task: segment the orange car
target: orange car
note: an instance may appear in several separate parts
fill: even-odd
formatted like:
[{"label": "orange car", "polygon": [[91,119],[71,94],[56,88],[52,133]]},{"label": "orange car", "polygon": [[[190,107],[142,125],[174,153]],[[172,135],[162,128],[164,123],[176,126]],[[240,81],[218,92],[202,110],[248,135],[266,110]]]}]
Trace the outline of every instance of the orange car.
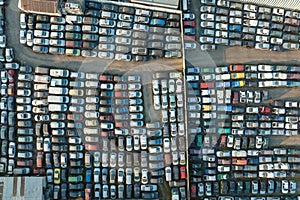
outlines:
[{"label": "orange car", "polygon": [[232,160],[232,164],[235,165],[247,165],[247,159],[241,159],[233,158]]},{"label": "orange car", "polygon": [[244,65],[230,65],[229,70],[232,72],[244,71]]}]

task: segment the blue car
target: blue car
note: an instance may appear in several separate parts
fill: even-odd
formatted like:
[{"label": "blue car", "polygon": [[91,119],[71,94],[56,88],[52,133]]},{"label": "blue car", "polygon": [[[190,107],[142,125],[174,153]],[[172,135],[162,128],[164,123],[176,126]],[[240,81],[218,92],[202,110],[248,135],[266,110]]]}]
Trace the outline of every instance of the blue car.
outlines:
[{"label": "blue car", "polygon": [[161,27],[165,26],[165,20],[161,19],[151,19],[150,24],[156,26],[163,26]]},{"label": "blue car", "polygon": [[86,170],[86,181],[87,183],[91,182],[92,170]]},{"label": "blue car", "polygon": [[229,25],[229,30],[232,31],[242,31],[242,26],[240,25]]}]

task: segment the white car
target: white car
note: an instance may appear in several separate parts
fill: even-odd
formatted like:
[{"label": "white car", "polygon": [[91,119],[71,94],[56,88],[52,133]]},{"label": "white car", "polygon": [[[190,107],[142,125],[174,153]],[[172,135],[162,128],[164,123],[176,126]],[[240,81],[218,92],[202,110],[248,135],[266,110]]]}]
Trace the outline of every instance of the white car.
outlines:
[{"label": "white car", "polygon": [[172,181],[172,171],[171,167],[166,167],[165,170],[165,177],[166,181]]},{"label": "white car", "polygon": [[168,86],[169,92],[170,93],[174,93],[175,91],[175,80],[173,79],[169,79],[169,84],[168,82],[169,88]]},{"label": "white car", "polygon": [[150,154],[151,153],[161,153],[162,151],[162,147],[158,146],[152,146],[148,148]]},{"label": "white car", "polygon": [[152,86],[153,94],[156,95],[160,93],[159,80],[152,80]]},{"label": "white car", "polygon": [[163,142],[164,152],[166,153],[170,152],[170,139],[168,138],[164,138]]},{"label": "white car", "polygon": [[161,109],[160,96],[158,95],[153,95],[153,105],[155,110],[160,110]]},{"label": "white car", "polygon": [[[22,44],[26,44],[26,30],[22,29],[20,31],[20,43]],[[3,47],[1,48],[5,47],[6,43],[6,39],[5,34],[4,36],[0,36],[0,45],[1,43],[0,47]]]},{"label": "white car", "polygon": [[148,182],[148,169],[142,169],[142,182],[141,180],[142,184],[147,184]]},{"label": "white car", "polygon": [[257,149],[261,149],[262,147],[263,140],[262,136],[256,136],[256,147]]},{"label": "white car", "polygon": [[289,190],[289,182],[286,180],[282,180],[282,193],[284,194],[288,194]]},{"label": "white car", "polygon": [[178,152],[172,152],[172,159],[173,165],[178,165],[179,163],[178,156]]},{"label": "white car", "polygon": [[228,148],[232,148],[234,143],[234,136],[232,135],[228,135],[227,140],[227,146]]},{"label": "white car", "polygon": [[186,161],[185,152],[179,152],[179,155],[180,165],[185,165],[186,163]]},{"label": "white car", "polygon": [[33,31],[32,30],[28,30],[26,36],[26,40],[27,46],[33,46]]}]

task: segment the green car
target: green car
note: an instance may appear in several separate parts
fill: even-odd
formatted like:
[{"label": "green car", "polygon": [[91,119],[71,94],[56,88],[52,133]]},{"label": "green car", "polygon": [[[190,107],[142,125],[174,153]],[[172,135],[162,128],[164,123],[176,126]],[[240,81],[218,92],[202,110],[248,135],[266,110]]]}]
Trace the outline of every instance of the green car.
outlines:
[{"label": "green car", "polygon": [[217,176],[217,180],[225,180],[229,179],[229,174],[225,173],[227,174],[218,174]]},{"label": "green car", "polygon": [[196,146],[198,147],[202,147],[202,143],[203,139],[202,141],[202,135],[197,135],[196,138]]},{"label": "green car", "polygon": [[79,176],[69,176],[68,181],[69,182],[75,183],[83,181],[83,176],[81,175],[77,175]]},{"label": "green car", "polygon": [[209,68],[211,67],[207,68],[208,67],[204,68],[200,68],[201,73],[215,73],[215,68]]},{"label": "green car", "polygon": [[67,32],[65,38],[67,39],[71,39],[74,40],[72,39],[77,40],[75,39],[81,40],[82,36],[81,33]]},{"label": "green car", "polygon": [[219,128],[218,131],[219,134],[230,134],[231,133],[231,129],[229,128]]}]

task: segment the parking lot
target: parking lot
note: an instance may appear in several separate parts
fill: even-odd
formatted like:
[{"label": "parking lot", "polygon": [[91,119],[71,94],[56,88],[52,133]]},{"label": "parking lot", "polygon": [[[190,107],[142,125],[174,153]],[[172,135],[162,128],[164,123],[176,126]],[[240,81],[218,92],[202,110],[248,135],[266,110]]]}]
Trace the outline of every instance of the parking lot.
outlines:
[{"label": "parking lot", "polygon": [[[9,72],[11,79],[18,77],[15,87],[10,94],[16,94],[16,113],[11,104],[7,104],[5,91],[2,83],[1,90],[1,125],[2,152],[1,163],[1,173],[7,173],[17,175],[46,175],[48,186],[47,194],[54,199],[64,199],[84,196],[92,198],[100,196],[104,198],[158,198],[158,191],[171,190],[173,195],[177,194],[186,197],[186,162],[182,102],[183,94],[182,73],[173,71],[169,73],[162,72],[153,74],[153,80],[166,82],[161,91],[148,75],[148,80],[143,81],[141,76],[132,74],[120,75],[106,75],[94,73],[73,72],[65,69],[56,69],[45,67],[39,67],[33,68],[29,66],[17,66],[13,73]],[[162,92],[168,102],[161,102],[165,113],[162,118],[162,111],[153,106],[152,99],[144,103],[144,92],[152,93],[154,90],[157,96]],[[15,126],[17,131],[17,141],[5,138],[9,126]],[[177,125],[176,113],[176,105],[180,106],[179,121]],[[151,114],[146,117],[146,110],[155,110],[155,116]],[[7,71],[1,71],[1,81],[5,82],[3,73]],[[165,103],[170,104],[172,110],[168,111],[169,106],[165,107]],[[165,94],[169,83],[170,91]],[[9,113],[5,110],[8,105]],[[170,123],[167,119],[170,114]],[[32,151],[34,146],[37,151]],[[5,159],[8,154],[10,159]],[[177,95],[177,105],[175,95]],[[144,104],[148,106],[144,108]]]},{"label": "parking lot", "polygon": [[[191,197],[212,196],[217,195],[234,194],[238,195],[242,192],[246,194],[257,194],[253,188],[249,190],[248,182],[242,179],[247,178],[251,180],[257,178],[266,178],[271,185],[270,178],[299,177],[298,164],[294,164],[298,158],[286,153],[299,148],[298,144],[291,142],[295,138],[299,139],[298,131],[299,111],[297,94],[290,88],[277,88],[281,86],[271,84],[265,88],[264,82],[268,82],[265,72],[273,75],[271,79],[276,79],[276,72],[283,66],[261,65],[232,65],[221,67],[186,67],[186,80],[188,81],[187,94],[188,133],[190,142],[189,151],[189,165]],[[276,162],[289,162],[288,172],[280,175],[272,172],[262,172],[265,161],[271,168],[267,170],[276,169]],[[264,195],[266,181],[261,181],[257,187],[259,195]],[[294,71],[298,67],[291,67],[290,71],[287,67],[282,73],[299,73]],[[295,121],[294,125],[285,123],[281,120],[289,121],[292,117]],[[230,177],[234,178],[237,183],[237,191],[235,184],[229,181]],[[195,108],[201,102],[202,107],[200,112]],[[209,168],[204,171],[199,168],[203,165]],[[283,80],[290,79],[294,75],[288,75]],[[264,157],[264,155],[275,155],[270,158]],[[268,194],[273,193],[268,185]],[[281,193],[281,190],[276,189],[275,193]],[[292,194],[298,193],[296,187]],[[276,183],[276,187],[280,187],[281,183]],[[287,117],[286,119],[282,116],[283,112]],[[272,124],[268,122],[271,116]],[[218,151],[215,158],[214,151]],[[282,154],[278,155],[279,148]],[[247,148],[247,153],[242,151]],[[256,117],[254,113],[260,113]],[[243,158],[246,154],[249,158]],[[253,180],[251,184],[257,184]],[[258,80],[252,82],[253,78]],[[245,169],[243,173],[239,170]],[[266,77],[262,81],[261,77]],[[290,85],[286,83],[284,86]],[[292,148],[287,150],[284,148]]]},{"label": "parking lot", "polygon": [[[189,194],[192,199],[215,199],[220,196],[234,196],[227,199],[238,199],[246,194],[246,199],[265,199],[259,196],[280,196],[284,199],[296,199],[299,190],[294,181],[299,175],[299,106],[299,66],[292,66],[299,63],[297,57],[298,51],[286,52],[271,52],[239,47],[220,47],[214,52],[203,52],[198,48],[192,51],[187,50],[186,77],[182,77],[180,59],[167,59],[162,63],[160,59],[138,65],[127,62],[124,70],[124,62],[118,61],[109,62],[95,58],[86,59],[33,53],[29,48],[16,44],[16,57],[21,60],[21,67],[17,64],[5,64],[5,68],[1,70],[1,152],[0,167],[1,173],[20,175],[45,175],[48,185],[47,192],[48,198],[59,199],[81,198],[128,199],[186,199]],[[14,19],[9,19],[7,34],[17,35],[20,29],[11,26]],[[185,78],[188,83],[184,99],[183,79]],[[243,62],[250,62],[251,66],[235,64]],[[18,43],[9,37],[8,44]],[[264,62],[269,64],[273,62],[278,64],[264,66]],[[12,15],[8,6],[7,16]],[[30,63],[34,67],[25,67]],[[35,67],[40,64],[47,67]],[[54,61],[53,67],[48,65]]]}]

